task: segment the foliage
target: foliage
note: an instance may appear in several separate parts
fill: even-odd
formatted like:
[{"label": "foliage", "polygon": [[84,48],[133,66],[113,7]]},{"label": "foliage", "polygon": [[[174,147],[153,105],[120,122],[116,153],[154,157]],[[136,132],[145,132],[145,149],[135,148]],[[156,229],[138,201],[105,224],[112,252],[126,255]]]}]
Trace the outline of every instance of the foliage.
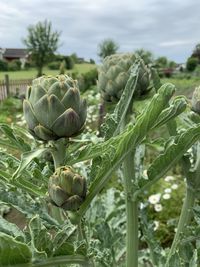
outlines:
[{"label": "foliage", "polygon": [[69,70],[73,69],[74,67],[74,60],[72,56],[65,56],[64,58],[66,66],[66,69]]},{"label": "foliage", "polygon": [[75,74],[75,78],[77,78],[80,90],[80,91],[84,92],[89,89],[93,86],[97,84],[98,73],[96,68],[93,69],[88,72],[82,74],[76,75]]},{"label": "foliage", "polygon": [[14,60],[8,63],[8,71],[17,71],[21,69],[21,64],[20,60]]},{"label": "foliage", "polygon": [[[174,97],[175,88],[173,84],[167,83],[162,85],[156,75],[150,76],[154,94],[145,103],[139,110],[134,102],[134,113],[132,107],[134,91],[140,82],[140,71],[150,71],[155,74],[151,69],[143,70],[141,59],[133,64],[125,87],[119,101],[110,114],[107,114],[102,130],[103,137],[97,137],[95,133],[90,133],[87,129],[77,137],[72,136],[68,139],[51,140],[43,142],[33,138],[27,130],[13,125],[0,124],[1,137],[0,146],[0,201],[14,207],[26,216],[26,228],[22,230],[15,224],[9,222],[4,218],[0,218],[0,241],[1,245],[0,256],[0,266],[10,266],[37,267],[70,265],[75,264],[90,266],[125,267],[140,266],[198,266],[199,243],[198,245],[200,209],[195,201],[199,193],[199,156],[200,118],[195,116],[187,107],[187,101],[185,97],[179,96]],[[155,204],[165,204],[153,202],[152,194],[159,194],[158,182],[165,178],[169,171],[177,166],[181,171],[182,176],[188,179],[182,179],[181,184],[187,191],[178,226],[172,246],[169,252],[169,243],[155,239],[160,233],[154,234],[156,216],[149,216],[149,211],[155,208]],[[80,208],[73,211],[66,211],[53,206],[47,194],[48,187],[53,187],[56,192],[56,202],[61,200],[63,196],[59,189],[64,187],[70,194],[75,178],[67,175],[67,183],[62,176],[56,177],[56,183],[50,178],[57,168],[66,169],[63,165],[72,166],[87,182],[88,189]],[[162,126],[166,130],[159,140],[154,138],[154,133],[160,131]],[[80,182],[76,188],[83,189],[84,185],[82,178],[78,175]],[[145,160],[150,150],[153,156],[150,162]],[[13,151],[21,152],[21,159],[13,155]],[[171,232],[176,226],[177,220],[171,223]],[[165,218],[163,223],[169,224],[171,218]],[[57,90],[49,92],[59,94]],[[50,88],[47,81],[45,85]],[[39,108],[43,111],[43,105]]]},{"label": "foliage", "polygon": [[200,62],[200,44],[197,44],[194,49],[192,54],[191,57],[197,58],[199,64]]},{"label": "foliage", "polygon": [[153,56],[152,52],[144,49],[138,49],[134,51],[136,52],[135,53],[139,55],[143,60],[145,64],[149,64],[153,62]]},{"label": "foliage", "polygon": [[54,53],[57,49],[60,35],[60,33],[56,31],[53,32],[51,22],[45,21],[43,22],[38,22],[36,25],[28,27],[28,35],[24,42],[28,49],[31,53],[31,57],[34,62],[38,72],[37,76],[41,76],[44,65],[48,63],[51,59]]},{"label": "foliage", "polygon": [[53,61],[55,62],[51,62],[48,64],[48,68],[51,70],[59,70],[60,66],[60,62],[58,61]]},{"label": "foliage", "polygon": [[118,51],[119,47],[117,43],[115,43],[115,41],[111,39],[106,39],[104,40],[99,44],[98,49],[98,55],[101,59],[102,60],[106,57],[116,53]]},{"label": "foliage", "polygon": [[191,57],[187,59],[186,65],[186,69],[189,71],[194,71],[198,64],[198,59],[194,57]]},{"label": "foliage", "polygon": [[65,74],[66,66],[66,64],[64,60],[63,60],[60,65],[59,71],[60,70],[59,74],[62,75],[60,74]]},{"label": "foliage", "polygon": [[8,69],[8,62],[4,60],[0,60],[0,71],[7,71]]}]

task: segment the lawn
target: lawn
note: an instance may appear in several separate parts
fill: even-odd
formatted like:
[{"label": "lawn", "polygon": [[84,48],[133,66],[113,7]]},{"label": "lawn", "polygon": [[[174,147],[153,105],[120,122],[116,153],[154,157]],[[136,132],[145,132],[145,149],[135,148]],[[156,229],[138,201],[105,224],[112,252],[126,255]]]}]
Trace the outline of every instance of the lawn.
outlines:
[{"label": "lawn", "polygon": [[184,79],[177,78],[173,77],[175,78],[168,78],[162,79],[163,84],[164,83],[169,82],[175,85],[177,90],[176,93],[176,95],[184,95],[188,97],[189,98],[191,98],[192,94],[194,90],[197,86],[200,86],[200,77],[194,77],[189,79],[183,78]]},{"label": "lawn", "polygon": [[[9,74],[9,78],[14,80],[21,79],[30,79],[35,78],[37,74],[37,71],[34,67],[33,69],[17,71],[1,72],[0,73],[0,80],[3,80],[5,75],[5,74]],[[76,72],[80,73],[84,73],[87,72],[96,67],[96,65],[94,64],[85,63],[81,64],[76,64],[73,70],[67,70],[66,73]],[[42,72],[48,75],[55,75],[59,74],[59,70],[49,70],[46,66]]]}]

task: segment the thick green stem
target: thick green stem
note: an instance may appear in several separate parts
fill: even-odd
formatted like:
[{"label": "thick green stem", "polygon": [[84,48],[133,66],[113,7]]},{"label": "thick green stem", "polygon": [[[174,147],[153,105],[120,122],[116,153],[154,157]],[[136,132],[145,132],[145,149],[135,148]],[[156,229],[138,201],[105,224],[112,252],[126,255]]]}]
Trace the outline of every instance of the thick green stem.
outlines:
[{"label": "thick green stem", "polygon": [[[81,255],[70,255],[66,256],[62,256],[50,258],[45,260],[46,261],[41,262],[31,263],[27,263],[16,265],[14,266],[17,267],[58,267],[62,265],[69,264],[79,264],[82,266],[92,266],[92,263],[85,257]],[[2,267],[4,267],[3,265]]]},{"label": "thick green stem", "polygon": [[52,153],[53,158],[54,162],[54,165],[55,169],[63,165],[65,160],[65,155],[66,151],[65,140],[59,140],[55,142],[53,142]]},{"label": "thick green stem", "polygon": [[134,152],[131,152],[127,157],[124,162],[124,177],[125,181],[126,203],[126,214],[127,218],[126,223],[126,267],[137,267],[138,265],[138,205],[137,200],[132,201],[132,196],[134,187],[133,183],[134,177]]},{"label": "thick green stem", "polygon": [[172,256],[175,252],[177,248],[177,246],[180,240],[181,236],[181,234],[185,232],[186,227],[189,223],[191,219],[191,214],[192,208],[194,204],[195,198],[195,192],[191,188],[187,187],[186,192],[186,194],[182,208],[181,213],[178,224],[177,230],[167,259],[166,267],[168,267],[169,261]]}]

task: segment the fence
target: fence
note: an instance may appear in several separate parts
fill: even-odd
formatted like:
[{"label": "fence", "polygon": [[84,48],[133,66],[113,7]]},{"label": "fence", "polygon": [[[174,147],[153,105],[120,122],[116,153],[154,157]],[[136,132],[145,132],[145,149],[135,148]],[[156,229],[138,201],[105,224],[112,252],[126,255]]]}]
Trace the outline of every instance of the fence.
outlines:
[{"label": "fence", "polygon": [[25,94],[28,84],[29,86],[32,82],[32,79],[14,80],[10,80],[8,75],[5,75],[5,79],[4,80],[0,80],[0,101],[1,101],[5,99],[9,96],[19,96]]}]

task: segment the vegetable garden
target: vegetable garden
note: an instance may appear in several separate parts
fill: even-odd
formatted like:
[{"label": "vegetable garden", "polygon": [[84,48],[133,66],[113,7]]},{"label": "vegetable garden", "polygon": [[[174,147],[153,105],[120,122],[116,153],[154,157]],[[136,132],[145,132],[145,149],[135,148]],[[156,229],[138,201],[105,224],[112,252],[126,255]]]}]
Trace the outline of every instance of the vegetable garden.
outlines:
[{"label": "vegetable garden", "polygon": [[[125,54],[106,57],[99,71],[97,86],[80,94],[77,81],[67,75],[43,76],[34,80],[27,90],[26,98],[23,102],[23,116],[19,113],[12,124],[5,120],[0,125],[0,199],[1,205],[0,230],[0,266],[27,267],[101,266],[142,267],[156,266],[160,267],[185,266],[192,267],[199,266],[199,236],[200,208],[199,204],[200,174],[200,87],[196,88],[191,101],[184,96],[177,94],[175,85],[161,81],[154,67],[145,64],[137,55]],[[8,216],[15,212],[20,221]]]}]

